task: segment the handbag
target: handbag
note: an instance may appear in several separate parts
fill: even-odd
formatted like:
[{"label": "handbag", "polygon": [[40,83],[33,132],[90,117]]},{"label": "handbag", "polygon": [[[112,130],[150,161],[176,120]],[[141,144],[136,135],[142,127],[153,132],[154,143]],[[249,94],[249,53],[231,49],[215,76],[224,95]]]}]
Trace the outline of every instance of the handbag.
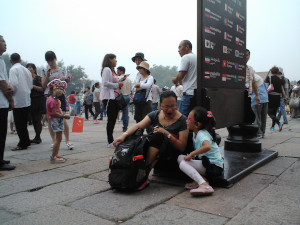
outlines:
[{"label": "handbag", "polygon": [[290,108],[299,108],[299,97],[293,97],[295,98],[291,98],[289,104]]},{"label": "handbag", "polygon": [[116,105],[119,110],[121,110],[125,108],[127,104],[125,100],[123,95],[121,94],[120,94],[115,98],[116,102]]},{"label": "handbag", "polygon": [[83,118],[81,117],[74,117],[72,129],[72,132],[78,133],[82,133],[83,131]]},{"label": "handbag", "polygon": [[268,94],[273,91],[274,91],[274,87],[272,83],[271,82],[271,76],[269,76],[269,79],[270,83],[267,90],[268,92]]},{"label": "handbag", "polygon": [[133,102],[135,105],[140,104],[145,104],[146,102],[146,90],[144,89],[142,90],[140,90],[135,93],[133,100]]},{"label": "handbag", "polygon": [[[147,101],[148,96],[152,87],[152,84],[149,90],[148,95],[145,94],[147,93],[146,89],[141,90],[137,91],[134,95],[133,101],[134,105],[145,104]],[[144,82],[147,83],[148,77],[147,80]]]}]

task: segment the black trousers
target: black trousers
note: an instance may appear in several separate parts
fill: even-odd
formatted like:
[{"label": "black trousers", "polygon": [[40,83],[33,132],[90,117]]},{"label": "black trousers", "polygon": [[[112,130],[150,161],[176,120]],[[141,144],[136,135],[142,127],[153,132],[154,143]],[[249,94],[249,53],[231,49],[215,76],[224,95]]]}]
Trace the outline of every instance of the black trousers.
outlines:
[{"label": "black trousers", "polygon": [[[144,119],[151,111],[152,113],[152,101],[148,101],[144,104],[141,104],[135,105],[135,113],[134,117],[136,121],[136,123],[138,123]],[[153,131],[153,127],[151,126],[150,126],[146,128],[147,133],[151,133]]]},{"label": "black trousers", "polygon": [[3,165],[4,153],[6,139],[7,131],[7,122],[8,112],[8,108],[0,108],[0,166]]},{"label": "black trousers", "polygon": [[31,98],[30,114],[33,126],[36,134],[34,139],[39,140],[41,139],[40,135],[42,131],[42,123],[41,123],[43,108],[43,97],[40,97],[36,98]]},{"label": "black trousers", "polygon": [[85,118],[88,119],[88,110],[90,112],[93,117],[95,115],[93,111],[92,110],[92,105],[85,105]]},{"label": "black trousers", "polygon": [[19,139],[19,143],[16,145],[23,148],[28,148],[26,147],[30,146],[30,142],[29,135],[27,127],[28,119],[29,107],[25,107],[21,108],[14,108],[13,112],[15,124],[17,132]]},{"label": "black trousers", "polygon": [[111,143],[114,141],[113,136],[113,132],[115,125],[117,117],[118,111],[115,100],[103,100],[104,106],[106,107],[108,120],[107,119],[107,124],[106,128],[107,134],[108,143],[110,144]]},{"label": "black trousers", "polygon": [[97,120],[98,115],[101,113],[101,109],[100,102],[93,102],[94,107],[95,109],[95,113],[93,118],[95,119],[93,120]]}]

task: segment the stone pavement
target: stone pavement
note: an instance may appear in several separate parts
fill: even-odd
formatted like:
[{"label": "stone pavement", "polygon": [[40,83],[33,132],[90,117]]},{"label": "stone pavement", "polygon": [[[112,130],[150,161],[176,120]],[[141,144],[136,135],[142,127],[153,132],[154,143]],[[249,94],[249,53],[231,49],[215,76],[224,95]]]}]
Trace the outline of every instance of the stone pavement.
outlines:
[{"label": "stone pavement", "polygon": [[[182,181],[175,185],[167,181],[154,181],[143,191],[129,194],[112,191],[108,183],[108,162],[114,150],[106,148],[105,120],[96,125],[89,121],[85,121],[83,133],[71,133],[70,137],[76,147],[73,151],[67,150],[65,143],[62,143],[60,153],[68,159],[66,163],[56,165],[50,164],[49,159],[51,152],[48,130],[44,129],[42,135],[43,143],[39,145],[33,145],[27,150],[14,152],[9,149],[17,144],[17,136],[9,133],[7,139],[5,158],[18,167],[13,171],[5,171],[1,172],[4,176],[0,177],[0,224],[24,224],[28,225],[41,224],[89,224],[164,224],[289,224],[300,224],[300,119],[289,120],[289,125],[285,125],[282,132],[268,130],[265,138],[261,139],[263,148],[278,151],[279,157],[253,172],[229,189],[215,188],[215,193],[211,196],[194,198],[183,187]],[[115,131],[115,137],[121,134],[123,124],[116,124]],[[227,133],[226,129],[221,129],[217,131],[222,137],[222,146]],[[29,126],[30,136],[33,137],[33,127]],[[73,124],[71,119],[68,124]],[[132,117],[130,123],[134,123]]]}]

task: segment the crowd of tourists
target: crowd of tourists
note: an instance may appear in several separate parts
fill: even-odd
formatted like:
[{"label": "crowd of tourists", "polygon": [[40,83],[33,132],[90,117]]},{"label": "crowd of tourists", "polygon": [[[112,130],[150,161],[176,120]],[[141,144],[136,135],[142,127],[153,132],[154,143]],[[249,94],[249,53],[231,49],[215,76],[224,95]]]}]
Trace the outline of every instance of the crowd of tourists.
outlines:
[{"label": "crowd of tourists", "polygon": [[[32,144],[38,144],[42,142],[41,133],[44,121],[48,121],[48,130],[52,139],[50,163],[62,163],[66,161],[65,157],[58,155],[64,133],[67,148],[73,150],[75,146],[70,141],[68,120],[70,115],[81,116],[83,111],[86,121],[91,117],[94,124],[101,124],[104,116],[107,115],[106,131],[108,148],[115,148],[122,143],[138,129],[152,134],[148,148],[146,161],[150,165],[148,172],[153,168],[161,170],[180,170],[191,178],[194,182],[186,184],[192,195],[210,194],[214,192],[211,186],[215,177],[221,176],[224,163],[216,143],[215,122],[212,112],[202,107],[195,107],[191,105],[197,85],[197,57],[192,51],[192,45],[190,41],[184,40],[179,43],[178,50],[181,60],[177,74],[172,80],[173,85],[170,90],[161,90],[151,74],[149,61],[142,52],[137,52],[131,59],[136,65],[137,73],[134,81],[131,81],[124,66],[117,66],[117,56],[113,54],[106,54],[103,58],[99,80],[92,87],[86,87],[84,95],[73,90],[69,96],[65,96],[65,90],[70,81],[70,77],[64,68],[58,67],[56,54],[52,51],[46,51],[45,56],[48,68],[43,77],[38,76],[36,66],[31,62],[25,67],[21,65],[21,56],[17,53],[13,53],[10,57],[12,67],[8,72],[2,56],[6,49],[6,41],[0,35],[0,121],[1,127],[6,127],[9,121],[12,134],[16,131],[19,141],[11,151],[25,150]],[[275,129],[277,123],[280,132],[284,124],[288,122],[285,108],[290,98],[299,97],[300,81],[290,92],[288,80],[284,75],[282,69],[277,67],[272,67],[265,81],[254,72],[253,68],[247,65],[246,70],[246,89],[248,93],[247,106],[253,110],[253,116],[245,112],[245,122],[257,124],[259,128],[258,136],[264,138],[266,126],[266,114],[272,119],[271,131]],[[16,167],[11,165],[10,161],[4,160],[4,152],[7,129],[0,129],[0,170],[12,170]],[[123,122],[123,134],[117,138],[113,137],[115,124],[119,121]],[[35,137],[30,139],[27,127],[29,114],[35,131]],[[128,127],[129,121],[129,107],[134,104],[134,115],[135,125]],[[156,155],[163,148],[168,149],[157,159]],[[292,117],[298,117],[298,109],[293,109]],[[250,51],[246,50],[246,57],[247,63],[250,57]],[[192,143],[192,149],[187,150],[189,139]],[[148,186],[148,179],[140,188]],[[285,119],[280,122],[281,115]],[[191,133],[192,139],[188,138]]]}]

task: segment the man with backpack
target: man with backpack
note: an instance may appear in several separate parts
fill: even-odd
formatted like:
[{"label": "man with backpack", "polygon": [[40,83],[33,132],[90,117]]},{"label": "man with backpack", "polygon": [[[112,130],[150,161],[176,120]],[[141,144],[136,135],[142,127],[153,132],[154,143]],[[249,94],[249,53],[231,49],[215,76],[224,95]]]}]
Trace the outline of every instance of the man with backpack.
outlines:
[{"label": "man with backpack", "polygon": [[83,103],[85,107],[85,117],[87,121],[88,119],[88,111],[90,112],[92,116],[94,116],[94,112],[92,111],[93,97],[93,93],[90,92],[90,87],[86,87],[85,94],[84,103]]}]

